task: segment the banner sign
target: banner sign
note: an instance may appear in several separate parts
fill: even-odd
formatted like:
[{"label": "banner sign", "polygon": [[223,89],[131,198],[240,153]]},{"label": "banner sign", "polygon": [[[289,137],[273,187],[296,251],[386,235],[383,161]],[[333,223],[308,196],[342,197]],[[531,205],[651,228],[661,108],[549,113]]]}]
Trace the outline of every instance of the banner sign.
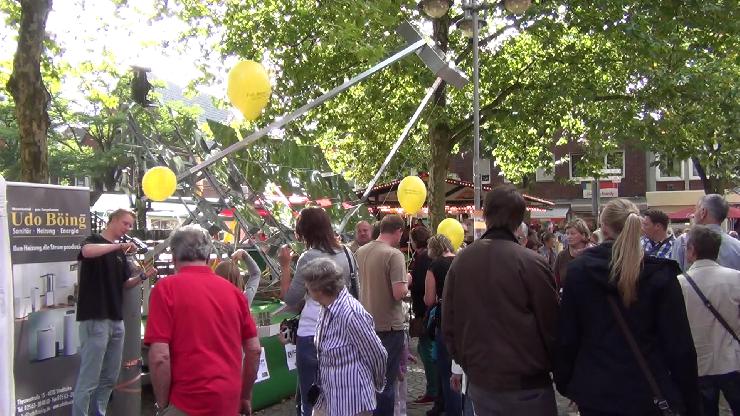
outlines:
[{"label": "banner sign", "polygon": [[72,395],[79,365],[79,338],[75,312],[77,277],[77,258],[81,243],[90,233],[89,202],[89,190],[85,188],[17,183],[7,183],[7,225],[12,266],[12,283],[15,350],[14,349],[15,416],[56,415],[67,415],[71,413]]},{"label": "banner sign", "polygon": [[10,257],[10,244],[7,232],[4,231],[8,229],[6,194],[6,182],[0,175],[0,415],[13,415],[15,398],[13,376],[13,333],[14,327],[12,285],[12,269]]},{"label": "banner sign", "polygon": [[[619,183],[611,181],[607,182],[602,181],[599,185],[599,197],[615,198],[619,197]],[[591,182],[583,182],[582,186],[584,199],[592,198],[592,186]]]}]

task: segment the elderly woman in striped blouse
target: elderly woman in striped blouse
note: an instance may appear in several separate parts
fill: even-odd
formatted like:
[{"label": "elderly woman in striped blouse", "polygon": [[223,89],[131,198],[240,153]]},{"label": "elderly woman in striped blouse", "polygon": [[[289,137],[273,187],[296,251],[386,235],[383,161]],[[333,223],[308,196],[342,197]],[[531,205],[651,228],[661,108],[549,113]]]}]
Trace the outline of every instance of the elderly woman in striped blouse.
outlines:
[{"label": "elderly woman in striped blouse", "polygon": [[376,392],[382,391],[385,380],[387,353],[375,332],[373,320],[371,316],[358,301],[351,296],[346,288],[342,270],[333,260],[326,258],[319,258],[308,263],[304,274],[306,287],[311,297],[321,305],[315,340],[319,364],[314,390],[320,393],[314,409],[314,415],[339,416],[370,415],[376,407]]}]

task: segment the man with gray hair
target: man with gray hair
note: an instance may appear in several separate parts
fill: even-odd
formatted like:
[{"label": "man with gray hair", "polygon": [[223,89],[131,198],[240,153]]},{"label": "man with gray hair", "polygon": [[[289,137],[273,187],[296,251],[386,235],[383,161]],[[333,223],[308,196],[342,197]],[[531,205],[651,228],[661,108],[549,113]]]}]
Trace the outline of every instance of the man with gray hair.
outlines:
[{"label": "man with gray hair", "polygon": [[176,274],[159,281],[151,292],[149,313],[144,341],[149,347],[149,363],[152,383],[160,416],[202,415],[209,414],[220,415],[251,414],[251,397],[261,350],[256,328],[243,293],[228,281],[215,274],[207,264],[213,248],[211,239],[206,230],[196,225],[189,225],[173,231],[170,243]]},{"label": "man with gray hair", "polygon": [[515,236],[517,240],[517,241],[521,246],[526,247],[528,242],[528,227],[525,222],[522,222],[515,232]]},{"label": "man with gray hair", "polygon": [[740,320],[738,316],[738,308],[740,304],[740,271],[720,266],[716,261],[722,242],[721,234],[704,225],[697,225],[689,231],[686,254],[687,259],[692,265],[684,274],[677,276],[682,288],[688,318],[697,354],[698,374],[698,382],[706,415],[718,415],[719,393],[721,390],[734,414],[740,414],[740,346],[735,338],[740,331]]},{"label": "man with gray hair", "polygon": [[368,243],[372,238],[372,234],[373,228],[368,221],[360,221],[356,224],[355,231],[355,239],[347,247],[351,250],[353,254],[357,252],[358,249]]},{"label": "man with gray hair", "polygon": [[[694,223],[697,225],[705,225],[709,228],[719,233],[722,237],[722,241],[717,262],[721,266],[728,267],[740,271],[740,241],[731,237],[722,230],[720,226],[727,216],[729,209],[729,205],[722,195],[716,194],[709,194],[702,197],[697,203],[694,215]],[[686,255],[688,232],[677,239],[674,243],[672,254],[672,258],[678,262],[682,270],[687,270],[690,265]]]}]

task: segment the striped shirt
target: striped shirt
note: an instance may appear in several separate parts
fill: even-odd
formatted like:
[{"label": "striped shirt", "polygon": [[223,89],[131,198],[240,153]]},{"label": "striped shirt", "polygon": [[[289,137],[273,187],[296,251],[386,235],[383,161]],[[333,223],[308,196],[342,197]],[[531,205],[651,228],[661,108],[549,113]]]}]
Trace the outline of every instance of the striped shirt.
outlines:
[{"label": "striped shirt", "polygon": [[387,353],[375,332],[373,318],[353,296],[344,288],[333,303],[328,307],[322,307],[318,319],[316,340],[319,363],[319,378],[321,385],[321,394],[315,408],[324,410],[327,416],[349,416],[364,412],[373,411],[376,407],[376,392],[382,391],[385,381]]},{"label": "striped shirt", "polygon": [[669,235],[666,239],[661,242],[654,242],[646,237],[642,237],[641,241],[643,249],[646,255],[659,258],[670,259],[671,257],[672,249],[675,239],[673,235]]}]

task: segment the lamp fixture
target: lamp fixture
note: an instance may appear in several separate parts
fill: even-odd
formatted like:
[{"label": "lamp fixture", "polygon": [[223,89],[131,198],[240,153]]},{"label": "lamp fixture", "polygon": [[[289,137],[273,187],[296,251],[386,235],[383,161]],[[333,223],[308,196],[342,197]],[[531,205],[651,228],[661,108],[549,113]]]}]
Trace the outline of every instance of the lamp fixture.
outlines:
[{"label": "lamp fixture", "polygon": [[[456,26],[466,38],[473,38],[474,34],[473,27],[473,20],[470,12],[466,11],[463,18],[457,22]],[[484,19],[480,18],[478,20],[478,29],[480,30],[488,24]]]},{"label": "lamp fixture", "polygon": [[445,15],[448,11],[451,4],[451,0],[421,0],[419,3],[419,7],[423,10],[426,15],[432,18],[440,18]]},{"label": "lamp fixture", "polygon": [[505,9],[511,13],[519,15],[524,13],[528,10],[532,3],[532,0],[504,0],[504,5]]}]

